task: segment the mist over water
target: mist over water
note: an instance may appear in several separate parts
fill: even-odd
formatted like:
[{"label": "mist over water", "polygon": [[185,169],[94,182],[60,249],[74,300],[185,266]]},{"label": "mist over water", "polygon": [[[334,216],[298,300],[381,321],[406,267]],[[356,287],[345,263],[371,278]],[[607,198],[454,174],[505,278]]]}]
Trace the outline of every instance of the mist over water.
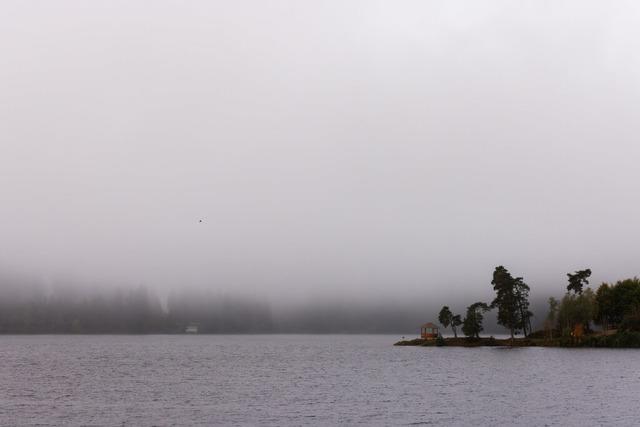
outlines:
[{"label": "mist over water", "polygon": [[[463,314],[465,307],[472,302],[469,298],[436,297],[385,299],[335,297],[310,299],[294,302],[275,302],[264,297],[230,294],[203,289],[182,289],[163,294],[145,286],[88,286],[70,281],[45,283],[19,275],[0,276],[0,333],[19,333],[34,334],[51,333],[102,334],[123,333],[128,334],[183,333],[188,325],[197,323],[200,333],[393,333],[410,336],[418,333],[419,325],[428,321],[436,321],[441,305],[448,304],[457,313]],[[546,299],[533,299],[532,304],[534,315],[533,324],[538,327],[546,314]],[[484,329],[487,334],[504,333],[504,329],[495,324],[494,314],[489,313]],[[487,293],[485,300],[489,301],[491,296]]]},{"label": "mist over water", "polygon": [[[0,425],[418,425],[638,425],[638,410],[640,327],[640,279],[618,281],[640,275],[640,119],[640,2],[580,0],[400,0],[233,0],[1,1],[0,6]],[[439,323],[439,312],[447,330],[425,325],[424,339],[415,339],[426,322]],[[458,339],[446,337],[457,326]]]},{"label": "mist over water", "polygon": [[530,284],[533,301],[562,293],[567,272],[591,267],[593,284],[636,276],[640,228],[638,119],[633,114],[640,98],[639,7],[635,2],[531,2],[517,7],[499,2],[325,2],[311,5],[292,1],[188,2],[112,2],[100,4],[63,0],[51,3],[6,2],[0,17],[0,200],[0,265],[54,289],[73,282],[77,295],[145,289],[166,313],[170,295],[210,299],[213,305],[244,313],[262,313],[249,330],[347,330],[396,331],[433,318],[444,303],[461,313],[468,304],[490,299],[490,273],[501,264]]}]

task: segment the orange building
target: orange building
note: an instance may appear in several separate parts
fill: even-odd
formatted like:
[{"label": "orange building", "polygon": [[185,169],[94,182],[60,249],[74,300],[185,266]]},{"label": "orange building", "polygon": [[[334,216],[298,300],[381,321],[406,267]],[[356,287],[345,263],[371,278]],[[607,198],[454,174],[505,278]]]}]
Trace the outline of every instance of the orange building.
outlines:
[{"label": "orange building", "polygon": [[438,331],[438,327],[434,324],[430,322],[429,323],[423,324],[421,327],[421,338],[428,340],[433,340],[437,338],[439,332]]}]

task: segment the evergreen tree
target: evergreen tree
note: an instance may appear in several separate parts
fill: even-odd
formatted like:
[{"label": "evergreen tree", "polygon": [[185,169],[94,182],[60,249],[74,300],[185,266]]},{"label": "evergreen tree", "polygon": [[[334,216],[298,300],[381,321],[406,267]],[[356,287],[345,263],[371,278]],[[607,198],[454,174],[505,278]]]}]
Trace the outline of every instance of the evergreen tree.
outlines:
[{"label": "evergreen tree", "polygon": [[457,338],[457,328],[463,323],[460,315],[454,315],[453,317],[452,315],[451,325],[454,335],[455,338]]},{"label": "evergreen tree", "polygon": [[491,309],[486,303],[480,302],[476,302],[467,308],[466,316],[463,322],[462,329],[463,332],[467,337],[474,338],[472,337],[479,338],[479,333],[483,331],[483,314]]},{"label": "evergreen tree", "polygon": [[521,324],[522,320],[520,314],[516,293],[516,281],[504,266],[497,266],[493,274],[493,279],[491,283],[496,294],[496,296],[492,303],[492,307],[498,307],[497,320],[499,324],[504,326],[510,330],[511,339],[513,340],[515,331]]},{"label": "evergreen tree", "polygon": [[444,327],[444,328],[448,328],[451,323],[453,315],[448,306],[443,306],[440,312],[438,317],[439,321]]},{"label": "evergreen tree", "polygon": [[532,331],[531,322],[530,318],[534,315],[529,309],[529,286],[524,282],[522,277],[515,278],[514,288],[516,303],[518,307],[519,317],[520,322],[517,328],[522,330],[525,336],[529,335]]},{"label": "evergreen tree", "polygon": [[568,292],[572,291],[577,294],[582,294],[584,286],[589,284],[588,278],[590,277],[591,273],[590,269],[576,271],[575,274],[567,273],[569,284],[567,287]]},{"label": "evergreen tree", "polygon": [[531,322],[530,320],[533,315],[529,309],[529,287],[524,281],[522,277],[514,278],[504,266],[497,266],[493,274],[493,279],[491,283],[496,294],[495,298],[492,302],[492,308],[497,306],[498,310],[497,320],[499,324],[509,329],[512,341],[517,331],[522,330],[525,336],[531,333]]}]

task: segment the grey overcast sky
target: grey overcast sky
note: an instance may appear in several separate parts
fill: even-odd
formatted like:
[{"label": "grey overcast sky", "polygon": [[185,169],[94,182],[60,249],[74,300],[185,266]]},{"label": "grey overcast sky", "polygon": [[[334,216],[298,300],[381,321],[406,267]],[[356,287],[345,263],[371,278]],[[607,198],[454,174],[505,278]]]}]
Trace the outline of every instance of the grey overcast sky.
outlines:
[{"label": "grey overcast sky", "polygon": [[18,1],[3,1],[0,6],[0,265],[46,278],[69,275],[89,281],[139,283],[166,288],[194,285],[274,297],[317,295],[398,295],[474,293],[488,288],[493,267],[502,263],[536,289],[561,290],[568,271],[591,266],[596,283],[640,274],[640,3],[633,1],[245,1]]}]

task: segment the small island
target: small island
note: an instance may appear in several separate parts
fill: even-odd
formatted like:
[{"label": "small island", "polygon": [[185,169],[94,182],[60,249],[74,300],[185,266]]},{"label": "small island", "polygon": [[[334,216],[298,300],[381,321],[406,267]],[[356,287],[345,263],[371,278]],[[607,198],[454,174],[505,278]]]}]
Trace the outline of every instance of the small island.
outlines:
[{"label": "small island", "polygon": [[[614,284],[602,283],[595,292],[588,287],[591,270],[587,269],[567,274],[569,283],[563,298],[559,301],[552,297],[548,299],[549,308],[542,330],[532,331],[531,319],[534,315],[529,309],[528,299],[530,288],[521,277],[513,277],[505,267],[499,266],[494,270],[492,283],[496,296],[491,303],[476,302],[467,307],[464,319],[458,314],[453,314],[448,306],[442,307],[438,317],[439,322],[445,329],[450,327],[454,337],[443,337],[436,325],[431,323],[422,324],[420,338],[397,341],[396,346],[451,346],[464,347],[497,346],[526,347],[531,346],[570,347],[640,348],[640,281],[638,277],[618,281]],[[511,338],[501,339],[479,336],[483,329],[484,313],[497,308],[497,322],[509,331]],[[459,326],[465,337],[458,337]],[[522,332],[522,338],[515,337]]]}]

